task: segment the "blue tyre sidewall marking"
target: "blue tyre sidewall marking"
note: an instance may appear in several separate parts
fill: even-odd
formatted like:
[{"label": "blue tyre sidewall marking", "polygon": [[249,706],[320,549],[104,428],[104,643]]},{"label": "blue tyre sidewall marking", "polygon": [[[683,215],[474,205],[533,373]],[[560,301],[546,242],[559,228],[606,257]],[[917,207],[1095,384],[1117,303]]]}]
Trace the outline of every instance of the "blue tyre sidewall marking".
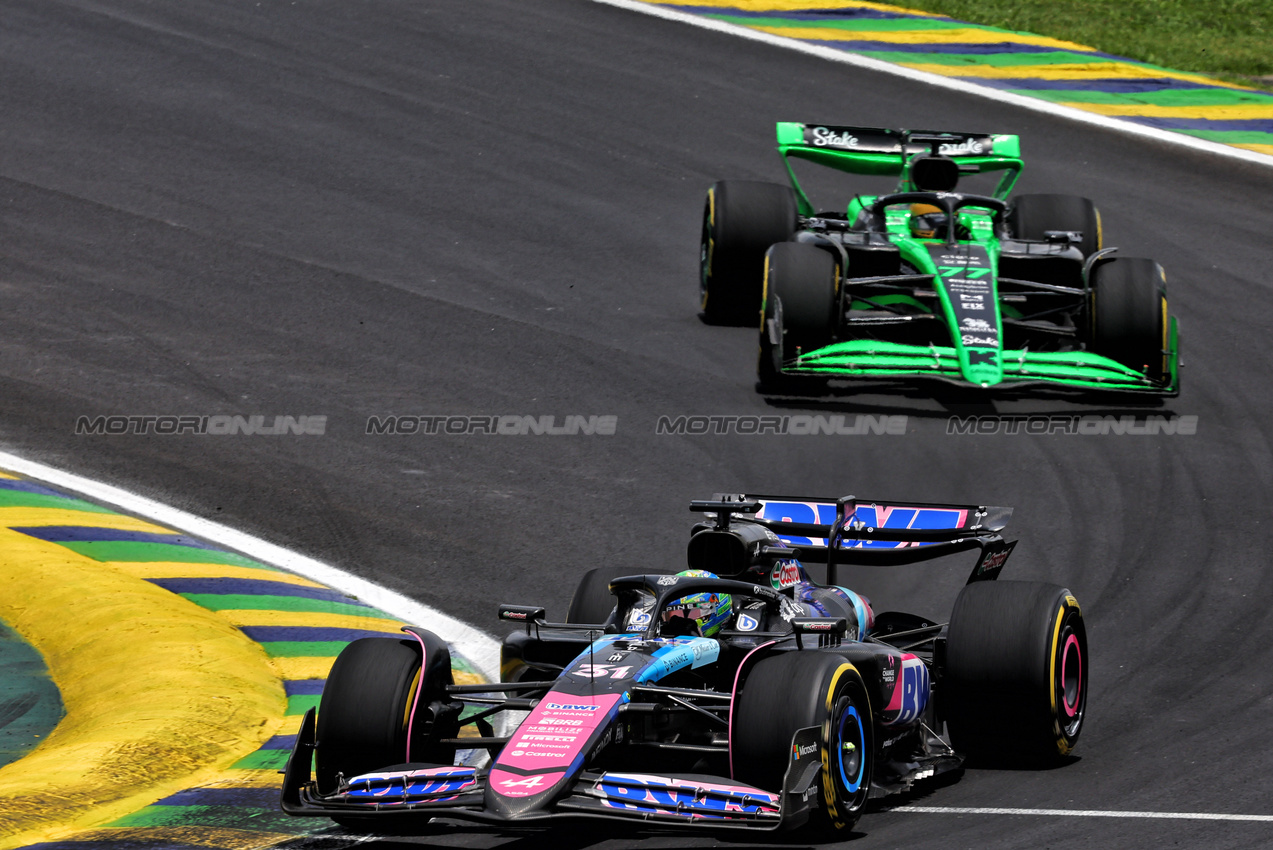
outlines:
[{"label": "blue tyre sidewall marking", "polygon": [[866,761],[864,752],[860,754],[857,775],[854,780],[850,781],[845,772],[845,759],[843,745],[845,741],[845,727],[851,717],[857,727],[857,746],[861,747],[865,745],[865,736],[861,720],[855,706],[851,706],[841,717],[836,741],[838,766],[843,783],[850,793],[856,793],[861,786],[862,777]]}]

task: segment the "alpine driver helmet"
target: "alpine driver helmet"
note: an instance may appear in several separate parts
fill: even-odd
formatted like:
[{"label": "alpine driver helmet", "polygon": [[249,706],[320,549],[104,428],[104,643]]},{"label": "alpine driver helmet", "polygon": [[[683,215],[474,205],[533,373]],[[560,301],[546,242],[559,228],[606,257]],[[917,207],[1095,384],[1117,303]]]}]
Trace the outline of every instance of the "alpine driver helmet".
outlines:
[{"label": "alpine driver helmet", "polygon": [[[717,633],[728,620],[732,612],[732,600],[731,595],[711,592],[703,592],[676,599],[668,604],[662,614],[664,634],[711,636]],[[687,570],[676,574],[680,576],[706,578],[719,578],[715,574],[702,570]]]}]

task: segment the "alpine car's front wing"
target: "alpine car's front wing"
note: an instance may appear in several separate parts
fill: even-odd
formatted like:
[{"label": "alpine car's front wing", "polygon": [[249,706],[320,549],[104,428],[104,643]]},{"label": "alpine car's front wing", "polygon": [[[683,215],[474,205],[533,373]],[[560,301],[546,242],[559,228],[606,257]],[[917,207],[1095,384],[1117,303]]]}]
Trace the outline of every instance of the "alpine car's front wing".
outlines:
[{"label": "alpine car's front wing", "polygon": [[348,779],[331,793],[320,793],[312,780],[311,767],[315,730],[313,709],[306,715],[285,772],[280,808],[287,814],[301,816],[392,818],[396,823],[415,814],[423,819],[436,816],[495,824],[524,825],[567,818],[598,818],[689,826],[770,831],[799,826],[807,820],[821,770],[818,726],[801,729],[793,737],[791,755],[781,794],[741,785],[724,778],[693,775],[659,775],[630,772],[582,772],[564,796],[549,807],[510,818],[488,811],[484,804],[488,770],[464,766],[401,765]]}]

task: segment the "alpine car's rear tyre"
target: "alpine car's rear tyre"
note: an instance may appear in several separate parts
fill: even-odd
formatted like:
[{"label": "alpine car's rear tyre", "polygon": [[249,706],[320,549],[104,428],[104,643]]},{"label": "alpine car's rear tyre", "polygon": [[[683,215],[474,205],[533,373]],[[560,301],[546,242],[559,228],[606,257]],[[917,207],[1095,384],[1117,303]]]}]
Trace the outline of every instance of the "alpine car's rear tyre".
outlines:
[{"label": "alpine car's rear tyre", "polygon": [[764,268],[763,303],[758,370],[762,391],[812,387],[821,384],[821,380],[782,375],[780,370],[784,360],[829,344],[838,328],[839,264],[829,252],[808,244],[785,241],[772,246],[766,254]]},{"label": "alpine car's rear tyre", "polygon": [[666,570],[658,569],[613,566],[590,569],[583,575],[572,597],[565,622],[573,624],[601,624],[607,621],[616,604],[615,598],[609,591],[609,581],[622,576],[648,574],[671,574]]},{"label": "alpine car's rear tyre", "polygon": [[759,661],[748,674],[734,707],[730,733],[733,777],[744,783],[775,792],[781,791],[787,765],[791,762],[792,737],[801,727],[821,727],[820,745],[823,768],[819,784],[820,809],[811,820],[815,827],[842,834],[851,829],[861,815],[870,791],[874,762],[873,720],[866,689],[856,668],[839,655],[811,650],[779,654]]},{"label": "alpine car's rear tyre", "polygon": [[1067,589],[1041,582],[989,581],[967,585],[957,597],[948,629],[946,663],[941,688],[943,710],[954,747],[975,761],[990,764],[1046,764],[1070,753],[1079,738],[1085,715],[1089,661],[1084,622],[1079,604]]},{"label": "alpine car's rear tyre", "polygon": [[773,244],[786,241],[795,232],[798,212],[794,191],[789,186],[753,181],[719,181],[709,189],[704,209],[700,250],[700,308],[705,319],[716,324],[752,324],[759,313],[765,251]]},{"label": "alpine car's rear tyre", "polygon": [[1082,239],[1077,245],[1086,258],[1101,249],[1103,240],[1100,215],[1093,202],[1084,197],[1056,194],[1028,194],[1015,197],[1008,219],[1010,230],[1017,239],[1045,241],[1045,231],[1070,231],[1082,233]]},{"label": "alpine car's rear tyre", "polygon": [[[438,739],[459,734],[455,714],[444,710],[447,699],[445,687],[453,683],[448,645],[430,632],[420,631],[421,639],[365,638],[350,643],[338,656],[324,686],[317,718],[315,768],[319,789],[326,794],[336,789],[338,774],[348,778],[395,764],[414,762],[449,764],[454,761],[454,750],[438,744]],[[426,664],[421,674],[421,641]]]},{"label": "alpine car's rear tyre", "polygon": [[1168,307],[1164,270],[1152,259],[1117,257],[1097,264],[1091,273],[1091,349],[1142,373],[1152,381],[1162,382],[1169,376],[1168,347]]}]

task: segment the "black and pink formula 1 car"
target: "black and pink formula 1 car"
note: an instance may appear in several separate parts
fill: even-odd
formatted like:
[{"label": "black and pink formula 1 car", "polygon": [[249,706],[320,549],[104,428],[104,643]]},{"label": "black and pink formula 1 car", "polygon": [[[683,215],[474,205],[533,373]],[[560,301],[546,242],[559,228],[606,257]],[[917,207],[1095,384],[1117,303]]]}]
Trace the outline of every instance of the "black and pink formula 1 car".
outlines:
[{"label": "black and pink formula 1 car", "polygon": [[[1044,764],[1065,758],[1077,742],[1085,713],[1088,658],[1083,613],[1069,590],[1047,583],[996,580],[1014,545],[1000,535],[1012,511],[1006,508],[720,494],[691,506],[708,520],[693,526],[685,571],[596,568],[583,575],[564,623],[547,623],[544,608],[503,604],[500,618],[525,625],[504,640],[500,683],[454,685],[447,643],[429,631],[407,627],[404,639],[367,638],[348,645],[333,666],[317,712],[307,713],[286,771],[281,808],[292,815],[328,817],[351,828],[400,830],[436,817],[521,827],[568,818],[601,818],[680,826],[763,831],[806,826],[841,834],[856,822],[869,798],[907,790],[916,782],[962,768],[968,758],[987,763]],[[874,612],[868,600],[837,582],[842,567],[908,564],[974,549],[980,554],[946,624],[914,613]]]}]

